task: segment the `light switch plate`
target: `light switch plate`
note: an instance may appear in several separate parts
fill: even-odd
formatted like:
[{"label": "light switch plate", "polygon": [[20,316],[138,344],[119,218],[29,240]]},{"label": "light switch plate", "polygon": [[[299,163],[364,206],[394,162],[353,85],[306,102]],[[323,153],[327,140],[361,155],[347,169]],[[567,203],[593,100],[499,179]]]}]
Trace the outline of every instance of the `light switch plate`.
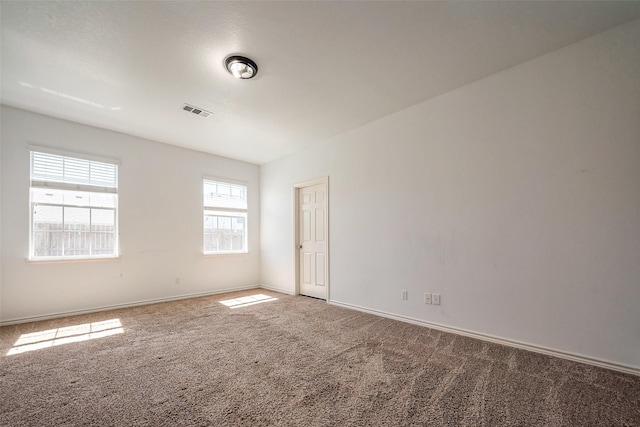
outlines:
[{"label": "light switch plate", "polygon": [[441,295],[439,294],[432,294],[432,303],[435,305],[440,305],[441,303]]},{"label": "light switch plate", "polygon": [[427,304],[432,304],[432,294],[430,293],[424,293],[424,303]]}]

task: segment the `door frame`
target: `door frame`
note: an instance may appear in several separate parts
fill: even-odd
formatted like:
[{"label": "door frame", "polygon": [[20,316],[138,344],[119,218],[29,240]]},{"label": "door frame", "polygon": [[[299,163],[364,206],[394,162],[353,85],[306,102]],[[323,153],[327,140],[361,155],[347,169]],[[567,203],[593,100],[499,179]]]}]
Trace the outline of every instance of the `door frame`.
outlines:
[{"label": "door frame", "polygon": [[300,295],[300,256],[299,243],[300,245],[299,224],[300,218],[299,211],[300,189],[313,185],[324,184],[326,189],[325,208],[327,222],[326,231],[326,282],[325,291],[326,289],[325,301],[329,303],[330,299],[330,244],[329,240],[330,214],[329,209],[330,205],[329,198],[329,176],[325,176],[319,178],[295,184],[293,189],[294,203],[294,221],[293,225],[294,229],[294,240],[293,244],[294,250],[294,295]]}]

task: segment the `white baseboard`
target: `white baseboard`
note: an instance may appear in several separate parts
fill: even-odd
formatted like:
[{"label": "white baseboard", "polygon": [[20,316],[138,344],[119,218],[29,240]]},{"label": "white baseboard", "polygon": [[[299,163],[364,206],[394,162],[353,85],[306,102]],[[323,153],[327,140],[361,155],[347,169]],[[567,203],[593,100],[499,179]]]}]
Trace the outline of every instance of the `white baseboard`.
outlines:
[{"label": "white baseboard", "polygon": [[260,288],[272,291],[286,294],[291,295],[295,295],[294,291],[273,287],[268,286],[264,285],[259,285]]},{"label": "white baseboard", "polygon": [[334,305],[392,319],[451,333],[465,336],[507,346],[521,349],[556,357],[582,363],[630,374],[640,376],[640,368],[599,359],[573,353],[499,337],[444,325],[425,321],[413,318],[371,309],[347,303],[332,300],[327,303]]},{"label": "white baseboard", "polygon": [[179,300],[219,294],[238,291],[254,289],[258,289],[259,285],[222,289],[188,294],[184,294],[176,296],[144,300],[128,303],[118,304],[71,311],[52,313],[44,315],[34,316],[4,320],[0,320],[0,326],[6,326],[14,324],[25,323],[83,314],[105,311],[116,309],[159,303]]}]

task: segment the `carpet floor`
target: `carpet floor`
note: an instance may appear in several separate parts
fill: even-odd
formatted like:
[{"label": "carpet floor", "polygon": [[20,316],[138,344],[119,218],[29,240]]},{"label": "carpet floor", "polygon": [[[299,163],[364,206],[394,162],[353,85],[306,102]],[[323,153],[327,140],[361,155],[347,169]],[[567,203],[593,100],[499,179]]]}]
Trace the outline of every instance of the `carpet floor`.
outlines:
[{"label": "carpet floor", "polygon": [[115,310],[0,328],[0,426],[512,426],[640,426],[640,377],[454,335],[338,307],[313,299],[256,290]]}]

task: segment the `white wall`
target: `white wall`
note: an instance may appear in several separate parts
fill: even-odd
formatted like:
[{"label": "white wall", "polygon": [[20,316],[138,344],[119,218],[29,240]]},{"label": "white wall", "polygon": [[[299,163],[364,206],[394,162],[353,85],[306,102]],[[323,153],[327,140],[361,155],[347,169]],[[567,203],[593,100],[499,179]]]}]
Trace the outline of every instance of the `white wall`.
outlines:
[{"label": "white wall", "polygon": [[[169,298],[188,294],[255,286],[259,284],[259,166],[188,150],[105,130],[95,128],[3,106],[1,119],[2,181],[2,271],[0,320],[4,321],[162,298]],[[120,160],[119,177],[119,220],[121,256],[119,260],[83,262],[28,262],[29,214],[29,144],[44,146]],[[202,179],[205,175],[247,182],[249,198],[249,255],[202,256]]]},{"label": "white wall", "polygon": [[[364,126],[261,168],[262,215],[261,220],[261,281],[266,286],[291,292],[294,288],[293,184],[321,176],[330,175],[330,270],[331,300],[371,309],[640,368],[640,108],[640,21],[634,21]],[[441,307],[422,304],[423,292],[442,293]],[[409,301],[400,300],[400,289],[409,290]]]}]

